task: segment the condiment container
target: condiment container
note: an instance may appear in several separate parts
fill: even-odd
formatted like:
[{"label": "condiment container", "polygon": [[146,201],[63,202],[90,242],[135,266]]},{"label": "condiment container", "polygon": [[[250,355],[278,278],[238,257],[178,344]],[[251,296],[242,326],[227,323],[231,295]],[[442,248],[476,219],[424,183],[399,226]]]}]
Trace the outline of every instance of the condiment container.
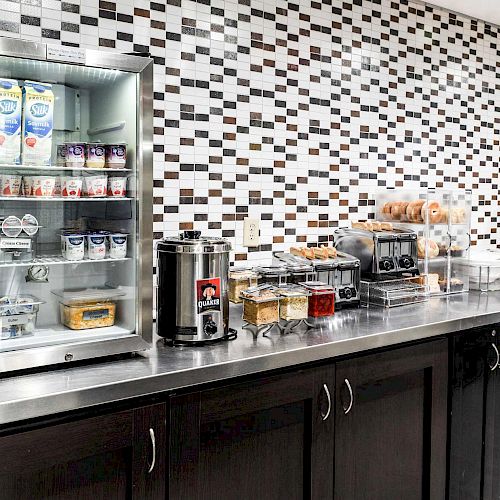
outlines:
[{"label": "condiment container", "polygon": [[59,297],[60,307],[60,319],[62,324],[73,330],[79,330],[114,326],[116,315],[116,298],[125,295],[123,291],[116,289],[104,287],[105,288],[95,288],[71,290],[57,290],[52,293]]},{"label": "condiment container", "polygon": [[126,155],[127,149],[126,144],[122,143],[118,143],[114,144],[107,144],[105,147],[105,159],[106,167],[113,168],[124,168],[126,164]]},{"label": "condiment container", "polygon": [[86,167],[91,168],[104,168],[105,164],[105,145],[101,143],[87,143],[85,150],[85,161]]},{"label": "condiment container", "polygon": [[335,291],[333,287],[325,283],[317,281],[312,281],[308,282],[304,282],[299,284],[310,292],[308,312],[309,316],[314,318],[332,316],[334,313]]},{"label": "condiment container", "polygon": [[65,157],[65,166],[69,168],[80,168],[84,167],[85,163],[85,152],[86,144],[82,142],[69,142],[64,144],[66,148]]},{"label": "condiment container", "polygon": [[25,295],[23,296],[7,296],[0,298],[0,340],[5,340],[33,334],[35,329],[37,314],[40,306],[43,302],[31,295]]},{"label": "condiment container", "polygon": [[28,197],[34,196],[33,195],[34,180],[32,176],[23,176],[22,181],[22,192],[23,196]]},{"label": "condiment container", "polygon": [[258,267],[255,269],[259,276],[258,281],[259,285],[268,284],[277,286],[281,285],[286,284],[289,276],[289,273],[285,267],[281,266],[266,266],[262,267]]},{"label": "condiment container", "polygon": [[25,214],[21,220],[21,223],[22,229],[24,233],[31,237],[32,236],[33,236],[38,232],[39,226],[38,220],[32,215],[30,214]]},{"label": "condiment container", "polygon": [[241,292],[241,296],[243,301],[243,320],[256,326],[271,324],[279,322],[279,298],[275,291],[275,287],[268,285],[261,285]]},{"label": "condiment container", "polygon": [[8,216],[3,220],[1,226],[2,232],[6,237],[14,238],[20,235],[22,231],[22,222],[18,217],[14,216]]},{"label": "condiment container", "polygon": [[242,302],[241,292],[249,288],[257,286],[258,278],[258,274],[250,269],[234,269],[229,271],[228,293],[230,302],[237,304]]},{"label": "condiment container", "polygon": [[295,285],[287,285],[278,288],[276,292],[280,297],[280,319],[288,321],[307,319],[309,315],[308,312],[309,292],[303,287]]}]

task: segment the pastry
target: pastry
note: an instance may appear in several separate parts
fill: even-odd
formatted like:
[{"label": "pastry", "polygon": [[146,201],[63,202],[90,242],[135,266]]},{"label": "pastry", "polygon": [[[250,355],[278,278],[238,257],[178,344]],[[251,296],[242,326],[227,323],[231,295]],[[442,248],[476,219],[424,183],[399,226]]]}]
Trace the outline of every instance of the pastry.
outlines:
[{"label": "pastry", "polygon": [[466,218],[465,213],[465,209],[463,208],[451,208],[449,214],[450,218],[450,222],[453,224],[461,224],[465,222]]},{"label": "pastry", "polygon": [[452,245],[450,248],[450,253],[452,257],[462,257],[464,253],[464,248],[459,245]]},{"label": "pastry", "polygon": [[424,203],[421,210],[421,217],[424,222],[433,224],[437,224],[442,222],[444,214],[440,204],[436,201],[429,201]]},{"label": "pastry", "polygon": [[303,253],[301,248],[295,247],[291,247],[290,249],[290,253],[293,255],[301,257],[303,257]]},{"label": "pastry", "polygon": [[427,253],[428,258],[436,258],[439,254],[439,248],[436,242],[430,239],[419,238],[417,242],[417,250],[419,258],[426,258],[426,246],[427,248]]},{"label": "pastry", "polygon": [[381,230],[387,231],[391,231],[393,230],[393,226],[392,223],[388,222],[381,222]]},{"label": "pastry", "polygon": [[327,249],[326,250],[328,254],[328,258],[336,258],[337,256],[337,252],[336,248],[327,246],[322,246],[321,248]]},{"label": "pastry", "polygon": [[377,221],[373,221],[371,222],[372,226],[372,230],[376,231],[380,231],[381,229],[381,223]]},{"label": "pastry", "polygon": [[315,258],[315,253],[313,249],[314,248],[302,248],[302,256],[306,258],[311,260]]},{"label": "pastry", "polygon": [[329,254],[327,248],[325,247],[312,247],[312,250],[314,253],[315,258],[325,260],[329,258]]},{"label": "pastry", "polygon": [[442,256],[446,256],[448,252],[448,246],[445,244],[440,243],[439,245],[438,243],[439,254],[437,255]]},{"label": "pastry", "polygon": [[407,202],[393,202],[391,205],[391,218],[394,220],[398,220],[405,219],[406,217],[406,211],[409,203]]},{"label": "pastry", "polygon": [[409,203],[406,209],[406,215],[409,222],[415,223],[419,223],[423,222],[422,215],[422,208],[425,202],[424,200],[416,200]]},{"label": "pastry", "polygon": [[[460,279],[456,278],[451,278],[450,283],[450,292],[455,292],[462,291],[464,286],[464,284]],[[445,279],[441,279],[440,281],[439,279],[439,284],[441,291],[445,292],[447,291],[447,287],[448,281]]]},{"label": "pastry", "polygon": [[353,227],[351,228],[359,229],[368,230],[368,224],[365,222],[352,222],[351,226]]}]

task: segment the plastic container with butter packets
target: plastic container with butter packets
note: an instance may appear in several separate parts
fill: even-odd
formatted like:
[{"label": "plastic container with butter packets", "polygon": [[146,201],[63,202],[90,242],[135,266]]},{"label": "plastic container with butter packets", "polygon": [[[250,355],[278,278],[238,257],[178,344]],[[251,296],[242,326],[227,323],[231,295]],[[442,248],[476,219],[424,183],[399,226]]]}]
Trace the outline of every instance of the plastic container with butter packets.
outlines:
[{"label": "plastic container with butter packets", "polygon": [[100,288],[75,289],[71,290],[58,290],[51,292],[59,297],[60,307],[60,319],[62,324],[67,327],[74,330],[80,330],[107,327],[114,326],[116,317],[116,299],[125,295],[125,292],[119,289],[106,287]]},{"label": "plastic container with butter packets", "polygon": [[275,289],[272,285],[261,285],[259,286],[250,288],[241,292],[241,296],[243,301],[243,320],[255,326],[268,325],[279,322],[279,296],[276,294]]},{"label": "plastic container with butter packets", "polygon": [[38,310],[40,305],[45,302],[31,295],[23,295],[21,296],[5,296],[0,298],[0,340],[5,340],[33,334],[35,330]]}]

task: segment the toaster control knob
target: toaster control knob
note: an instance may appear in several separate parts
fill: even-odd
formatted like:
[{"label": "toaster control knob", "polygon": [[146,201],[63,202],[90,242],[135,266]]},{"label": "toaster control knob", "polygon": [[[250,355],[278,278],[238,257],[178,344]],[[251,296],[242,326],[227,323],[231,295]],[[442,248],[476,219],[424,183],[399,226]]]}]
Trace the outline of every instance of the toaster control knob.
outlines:
[{"label": "toaster control knob", "polygon": [[413,267],[414,263],[413,264],[413,259],[409,258],[404,258],[402,259],[401,260],[401,266],[406,269]]},{"label": "toaster control knob", "polygon": [[393,264],[388,260],[385,260],[381,261],[381,268],[386,271],[390,271],[393,267]]},{"label": "toaster control knob", "polygon": [[348,299],[352,298],[352,292],[350,288],[345,288],[344,291],[345,298]]}]

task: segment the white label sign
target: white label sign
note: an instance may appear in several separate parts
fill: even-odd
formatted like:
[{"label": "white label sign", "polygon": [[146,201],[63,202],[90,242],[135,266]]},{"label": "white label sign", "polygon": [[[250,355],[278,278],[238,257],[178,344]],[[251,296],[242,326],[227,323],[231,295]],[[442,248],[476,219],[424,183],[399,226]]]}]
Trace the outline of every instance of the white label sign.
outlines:
[{"label": "white label sign", "polygon": [[24,250],[22,249],[31,250],[31,240],[28,238],[0,238],[0,249],[17,249]]},{"label": "white label sign", "polygon": [[86,60],[86,53],[85,49],[76,47],[59,46],[55,45],[47,45],[47,59],[49,60],[67,62],[77,64],[85,64]]}]

